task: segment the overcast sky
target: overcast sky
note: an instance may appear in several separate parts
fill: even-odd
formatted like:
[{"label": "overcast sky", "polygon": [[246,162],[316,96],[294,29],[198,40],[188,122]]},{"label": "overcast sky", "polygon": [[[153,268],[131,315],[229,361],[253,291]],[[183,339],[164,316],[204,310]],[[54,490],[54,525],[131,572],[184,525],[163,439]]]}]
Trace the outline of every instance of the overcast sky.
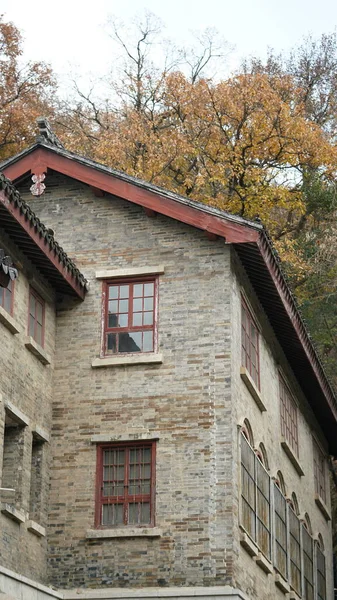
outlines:
[{"label": "overcast sky", "polygon": [[115,15],[127,22],[146,9],[160,17],[165,26],[165,36],[174,40],[178,45],[190,41],[190,30],[202,31],[205,27],[215,27],[236,48],[230,59],[231,66],[237,66],[241,57],[251,54],[265,56],[268,45],[278,50],[288,49],[309,32],[318,36],[335,30],[337,23],[337,0],[282,0],[278,2],[271,0],[192,0],[146,0],[126,0],[117,2],[113,0],[61,0],[50,4],[43,0],[0,0],[0,13],[4,13],[5,19],[13,21],[23,33],[25,40],[25,58],[50,62],[57,74],[66,77],[70,72],[86,74],[90,71],[99,75],[106,73],[114,58],[112,46],[105,26],[110,15]]}]

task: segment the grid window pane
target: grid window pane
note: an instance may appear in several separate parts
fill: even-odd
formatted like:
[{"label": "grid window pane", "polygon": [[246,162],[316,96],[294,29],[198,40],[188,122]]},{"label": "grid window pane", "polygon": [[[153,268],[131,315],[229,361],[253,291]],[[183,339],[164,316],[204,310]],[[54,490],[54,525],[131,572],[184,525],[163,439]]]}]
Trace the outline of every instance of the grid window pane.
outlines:
[{"label": "grid window pane", "polygon": [[303,570],[304,582],[303,597],[307,600],[314,600],[314,581],[313,558],[313,541],[309,533],[306,528],[302,525],[302,533],[303,555]]},{"label": "grid window pane", "polygon": [[294,451],[297,456],[299,455],[298,440],[297,406],[296,405],[287,386],[280,376],[279,382],[280,398],[281,431],[281,434],[287,441]]},{"label": "grid window pane", "polygon": [[275,529],[274,533],[275,539],[275,555],[274,562],[276,568],[286,580],[288,576],[287,559],[288,554],[287,549],[287,503],[285,498],[276,484],[274,484],[274,505],[275,515],[274,513]]},{"label": "grid window pane", "polygon": [[150,524],[152,512],[151,504],[153,480],[152,458],[154,445],[143,446],[133,446],[101,448],[98,450],[101,461],[99,500],[100,506],[99,511],[100,517],[99,526],[110,526],[136,524]]},{"label": "grid window pane", "polygon": [[142,283],[138,282],[125,284],[108,284],[108,288],[106,308],[106,318],[105,327],[106,331],[105,344],[105,353],[110,354],[119,353],[154,352],[155,301],[155,281]]},{"label": "grid window pane", "polygon": [[248,371],[257,387],[260,388],[259,361],[259,333],[254,321],[245,303],[242,301],[241,325],[242,329],[242,338],[241,342],[242,346],[242,364]]},{"label": "grid window pane", "polygon": [[326,600],[327,596],[326,595],[326,573],[325,558],[324,554],[317,544],[316,549],[316,559],[317,581],[317,594],[318,600]]},{"label": "grid window pane", "polygon": [[320,496],[325,503],[326,501],[326,493],[325,470],[325,457],[323,453],[318,445],[314,439],[313,445],[314,457],[314,474],[315,490],[316,494]]},{"label": "grid window pane", "polygon": [[296,592],[301,596],[301,556],[300,533],[300,522],[299,520],[291,508],[289,507],[288,513],[289,515],[289,532],[290,544],[289,548],[290,556],[290,581],[291,585]]},{"label": "grid window pane", "polygon": [[0,287],[0,306],[4,308],[7,312],[11,314],[12,312],[12,297],[14,285],[12,280],[10,280],[10,281],[7,288]]},{"label": "grid window pane", "polygon": [[30,290],[29,303],[28,333],[39,345],[43,346],[44,328],[44,318],[45,304],[43,300],[39,297],[35,291]]}]

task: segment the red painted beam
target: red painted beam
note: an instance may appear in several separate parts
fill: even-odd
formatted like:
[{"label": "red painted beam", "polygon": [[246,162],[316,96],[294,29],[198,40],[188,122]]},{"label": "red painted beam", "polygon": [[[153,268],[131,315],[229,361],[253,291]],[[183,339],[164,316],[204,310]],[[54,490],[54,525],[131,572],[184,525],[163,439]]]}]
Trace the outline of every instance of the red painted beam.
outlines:
[{"label": "red painted beam", "polygon": [[28,170],[33,169],[35,164],[40,166],[44,164],[49,168],[116,196],[139,205],[147,209],[164,215],[210,233],[225,238],[228,243],[257,242],[259,231],[243,224],[232,222],[206,213],[194,207],[186,205],[167,197],[163,197],[156,193],[120,179],[116,176],[99,171],[90,166],[84,165],[73,159],[61,156],[46,148],[40,148],[3,170],[6,176],[14,180]]},{"label": "red painted beam", "polygon": [[40,250],[48,259],[77,295],[83,300],[85,296],[85,290],[76,280],[66,267],[60,261],[54,251],[50,249],[48,242],[36,231],[33,225],[20,210],[20,208],[11,203],[4,192],[0,190],[0,202],[12,216],[15,220],[29,236]]}]

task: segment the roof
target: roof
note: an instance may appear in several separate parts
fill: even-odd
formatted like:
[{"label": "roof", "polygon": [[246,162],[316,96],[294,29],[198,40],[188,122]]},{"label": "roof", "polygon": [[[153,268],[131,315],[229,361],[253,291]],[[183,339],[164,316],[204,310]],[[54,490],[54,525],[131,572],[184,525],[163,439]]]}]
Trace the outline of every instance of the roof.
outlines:
[{"label": "roof", "polygon": [[13,180],[17,180],[28,173],[46,173],[48,168],[83,182],[90,186],[96,195],[102,195],[106,192],[142,206],[149,217],[159,213],[188,224],[205,232],[210,239],[223,238],[234,247],[245,269],[257,296],[274,330],[276,336],[302,389],[328,441],[331,454],[337,454],[336,424],[337,420],[337,401],[335,395],[285,277],[278,256],[266,231],[261,223],[245,219],[189,199],[115,170],[56,146],[43,142],[38,142],[0,165],[1,169]]},{"label": "roof", "polygon": [[67,294],[75,295],[83,299],[87,286],[87,281],[73,262],[55,239],[53,231],[45,226],[22,198],[11,182],[0,172],[0,223],[11,238],[37,268],[41,271],[52,286],[58,290]]}]

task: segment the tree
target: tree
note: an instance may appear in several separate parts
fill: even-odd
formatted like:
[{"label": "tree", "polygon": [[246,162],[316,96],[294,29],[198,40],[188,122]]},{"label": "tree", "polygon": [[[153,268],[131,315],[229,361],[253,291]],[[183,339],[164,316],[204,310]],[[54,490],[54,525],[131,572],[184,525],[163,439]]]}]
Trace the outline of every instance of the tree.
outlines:
[{"label": "tree", "polygon": [[13,23],[6,23],[0,15],[0,158],[3,159],[19,151],[35,138],[36,132],[35,118],[42,115],[50,116],[53,112],[52,94],[57,87],[50,68],[44,62],[30,62],[21,67],[20,60],[22,53],[22,38],[20,33]]}]

